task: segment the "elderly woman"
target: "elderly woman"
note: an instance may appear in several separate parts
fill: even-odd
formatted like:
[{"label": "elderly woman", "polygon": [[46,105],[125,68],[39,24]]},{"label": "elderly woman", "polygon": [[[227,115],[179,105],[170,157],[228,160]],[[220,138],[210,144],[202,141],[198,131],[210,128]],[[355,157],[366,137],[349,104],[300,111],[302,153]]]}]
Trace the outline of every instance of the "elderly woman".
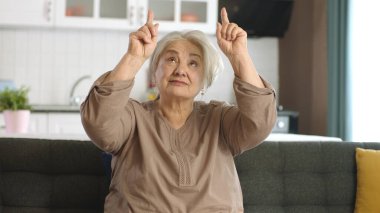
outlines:
[{"label": "elderly woman", "polygon": [[[148,212],[177,213],[243,212],[242,192],[234,163],[235,156],[260,144],[270,132],[276,119],[275,94],[270,85],[259,76],[248,53],[246,32],[235,24],[229,22],[226,10],[223,8],[221,12],[222,23],[218,23],[216,34],[219,47],[231,62],[235,76],[233,84],[238,106],[231,106],[222,102],[212,101],[208,103],[194,101],[195,97],[205,88],[211,85],[217,71],[222,65],[220,56],[204,34],[198,31],[180,32],[170,33],[157,43],[158,24],[153,25],[153,14],[149,10],[147,23],[135,32],[130,34],[128,50],[114,70],[106,73],[96,80],[87,98],[81,107],[82,122],[88,135],[96,145],[103,150],[112,154],[112,178],[108,194],[105,201],[105,212]],[[150,70],[160,93],[157,100],[142,103],[129,98],[136,74],[143,64],[151,56]]]}]

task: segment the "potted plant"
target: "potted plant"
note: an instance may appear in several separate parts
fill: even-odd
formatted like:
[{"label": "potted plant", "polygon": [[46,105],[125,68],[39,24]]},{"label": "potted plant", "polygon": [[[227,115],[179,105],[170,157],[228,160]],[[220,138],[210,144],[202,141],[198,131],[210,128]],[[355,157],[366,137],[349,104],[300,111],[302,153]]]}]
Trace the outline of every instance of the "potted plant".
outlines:
[{"label": "potted plant", "polygon": [[28,130],[29,121],[30,113],[31,106],[29,105],[28,96],[29,88],[23,86],[19,89],[12,89],[6,88],[0,92],[0,112],[3,112],[5,123],[5,133],[26,133]]}]

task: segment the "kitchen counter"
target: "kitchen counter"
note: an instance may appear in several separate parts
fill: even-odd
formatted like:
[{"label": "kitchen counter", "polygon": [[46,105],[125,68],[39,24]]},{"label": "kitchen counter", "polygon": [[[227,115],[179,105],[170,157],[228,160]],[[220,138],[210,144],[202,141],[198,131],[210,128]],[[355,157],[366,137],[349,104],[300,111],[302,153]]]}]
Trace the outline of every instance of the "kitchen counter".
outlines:
[{"label": "kitchen counter", "polygon": [[80,110],[80,106],[78,105],[31,105],[32,109],[30,110],[33,112],[78,112],[78,114]]},{"label": "kitchen counter", "polygon": [[47,134],[29,133],[5,133],[0,135],[1,138],[27,138],[46,139],[66,140],[82,140],[86,141],[90,140],[88,136],[85,134]]}]

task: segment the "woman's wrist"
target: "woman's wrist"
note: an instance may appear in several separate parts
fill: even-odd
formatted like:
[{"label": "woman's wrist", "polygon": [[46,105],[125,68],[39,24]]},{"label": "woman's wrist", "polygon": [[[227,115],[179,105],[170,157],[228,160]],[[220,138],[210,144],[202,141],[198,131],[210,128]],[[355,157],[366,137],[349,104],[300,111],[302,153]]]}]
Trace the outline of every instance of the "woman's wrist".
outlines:
[{"label": "woman's wrist", "polygon": [[236,55],[229,57],[229,59],[235,74],[237,77],[244,81],[260,88],[264,88],[265,87],[257,71],[253,61],[247,52],[243,54]]},{"label": "woman's wrist", "polygon": [[134,79],[135,76],[142,66],[146,60],[142,57],[137,57],[130,54],[126,53],[114,69],[110,74],[107,80],[109,81],[122,80],[130,80]]},{"label": "woman's wrist", "polygon": [[241,77],[241,75],[244,75],[244,72],[256,72],[256,70],[252,60],[249,55],[250,54],[236,54],[228,57],[234,72],[236,76]]}]

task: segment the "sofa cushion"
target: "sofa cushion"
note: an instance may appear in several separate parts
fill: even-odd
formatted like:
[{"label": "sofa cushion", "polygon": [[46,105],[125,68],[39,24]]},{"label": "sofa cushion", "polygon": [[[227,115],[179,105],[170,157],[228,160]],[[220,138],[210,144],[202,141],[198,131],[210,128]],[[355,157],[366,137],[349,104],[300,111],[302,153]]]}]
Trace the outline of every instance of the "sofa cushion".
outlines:
[{"label": "sofa cushion", "polygon": [[2,181],[2,173],[1,160],[0,162],[0,212],[2,212],[2,184],[3,186]]},{"label": "sofa cushion", "polygon": [[236,158],[236,165],[243,193],[245,212],[254,212],[258,213],[267,212],[277,213],[284,212],[325,212],[344,213],[353,212],[355,203],[356,183],[355,147],[372,147],[375,149],[380,149],[380,143],[325,142],[265,142],[254,149],[247,151]]},{"label": "sofa cushion", "polygon": [[380,164],[380,151],[366,149],[356,148],[357,175],[357,189],[355,211],[357,213],[380,212]]},{"label": "sofa cushion", "polygon": [[108,191],[108,185],[106,179],[101,157],[101,151],[89,141],[52,140],[9,138],[0,138],[0,160],[2,168],[2,203],[4,212],[103,212],[104,199]]}]

